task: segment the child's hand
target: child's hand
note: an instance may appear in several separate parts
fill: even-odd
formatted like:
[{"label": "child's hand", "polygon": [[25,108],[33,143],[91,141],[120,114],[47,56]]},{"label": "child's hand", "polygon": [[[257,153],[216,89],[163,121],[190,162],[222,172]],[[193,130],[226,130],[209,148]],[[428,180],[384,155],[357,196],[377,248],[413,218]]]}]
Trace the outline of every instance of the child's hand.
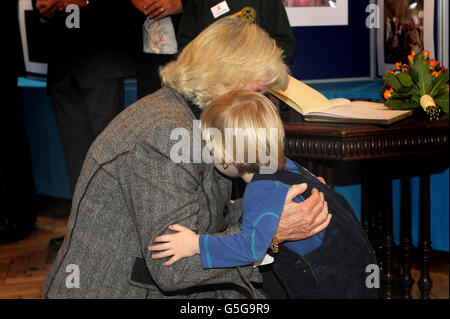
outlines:
[{"label": "child's hand", "polygon": [[192,256],[200,253],[199,244],[199,235],[193,232],[189,229],[180,225],[177,224],[169,226],[169,229],[178,232],[176,233],[163,235],[159,236],[154,239],[155,242],[164,242],[161,244],[155,245],[148,247],[149,251],[161,251],[161,252],[152,254],[152,259],[158,259],[171,256],[173,257],[163,264],[166,266],[170,266],[178,260],[182,258]]}]

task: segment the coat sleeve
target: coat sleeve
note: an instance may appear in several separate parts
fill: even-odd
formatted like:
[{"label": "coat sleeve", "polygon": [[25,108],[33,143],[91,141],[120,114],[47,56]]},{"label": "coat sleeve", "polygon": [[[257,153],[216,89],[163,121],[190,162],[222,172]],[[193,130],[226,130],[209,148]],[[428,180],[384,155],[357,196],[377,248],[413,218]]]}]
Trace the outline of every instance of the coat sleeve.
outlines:
[{"label": "coat sleeve", "polygon": [[199,243],[203,267],[208,268],[229,267],[233,267],[252,264],[261,260],[266,252],[278,227],[279,222],[289,187],[279,182],[273,181],[257,181],[249,184],[246,189],[244,197],[244,212],[241,230],[237,233],[227,236],[219,236],[201,235]]},{"label": "coat sleeve", "polygon": [[[147,247],[153,244],[153,239],[161,234],[170,233],[167,226],[178,223],[197,232],[200,221],[198,220],[201,210],[208,210],[210,206],[203,204],[206,201],[202,187],[202,164],[182,163],[178,164],[171,160],[170,155],[171,148],[170,133],[175,127],[166,126],[155,130],[143,143],[138,144],[132,152],[128,154],[118,169],[121,186],[129,211],[138,234],[141,251],[152,279],[161,290],[168,292],[205,285],[215,284],[232,283],[245,287],[236,268],[223,269],[203,270],[199,255],[181,259],[169,268],[163,265],[164,259],[152,259]],[[253,271],[251,267],[239,268],[245,276],[250,276]],[[202,216],[206,215],[210,212],[202,212]]]}]

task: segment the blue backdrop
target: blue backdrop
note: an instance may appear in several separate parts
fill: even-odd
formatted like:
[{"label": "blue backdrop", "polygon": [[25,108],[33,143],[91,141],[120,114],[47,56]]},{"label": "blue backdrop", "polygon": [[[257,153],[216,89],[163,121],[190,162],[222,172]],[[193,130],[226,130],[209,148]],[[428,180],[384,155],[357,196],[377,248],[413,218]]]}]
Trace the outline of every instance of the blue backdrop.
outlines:
[{"label": "blue backdrop", "polygon": [[367,28],[365,22],[368,15],[365,11],[370,0],[349,0],[349,24],[345,26],[303,27],[295,27],[293,30],[296,42],[296,48],[291,69],[293,76],[299,79],[304,80],[339,78],[370,77],[370,29]]}]

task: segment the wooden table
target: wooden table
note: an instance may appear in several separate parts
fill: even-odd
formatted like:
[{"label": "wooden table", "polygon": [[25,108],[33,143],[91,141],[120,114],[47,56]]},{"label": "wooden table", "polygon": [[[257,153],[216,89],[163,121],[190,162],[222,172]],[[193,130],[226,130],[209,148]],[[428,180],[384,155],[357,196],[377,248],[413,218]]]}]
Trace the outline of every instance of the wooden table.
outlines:
[{"label": "wooden table", "polygon": [[341,124],[304,122],[300,114],[290,110],[281,112],[286,134],[285,147],[286,155],[293,158],[307,160],[307,168],[314,173],[325,177],[329,185],[333,186],[333,166],[336,161],[351,161],[362,160],[362,202],[361,223],[375,249],[382,276],[382,289],[384,298],[392,298],[393,278],[393,220],[392,197],[392,179],[396,176],[401,177],[401,229],[400,254],[402,266],[401,283],[403,289],[402,298],[409,298],[413,280],[410,274],[412,244],[411,233],[411,215],[410,178],[415,171],[419,170],[421,194],[420,215],[420,231],[421,277],[418,283],[423,298],[429,298],[432,283],[429,273],[431,249],[430,230],[430,171],[432,167],[429,159],[433,156],[433,164],[438,157],[441,162],[448,156],[448,140],[449,126],[448,115],[437,122],[431,122],[424,118],[410,118],[389,126],[354,124]]}]

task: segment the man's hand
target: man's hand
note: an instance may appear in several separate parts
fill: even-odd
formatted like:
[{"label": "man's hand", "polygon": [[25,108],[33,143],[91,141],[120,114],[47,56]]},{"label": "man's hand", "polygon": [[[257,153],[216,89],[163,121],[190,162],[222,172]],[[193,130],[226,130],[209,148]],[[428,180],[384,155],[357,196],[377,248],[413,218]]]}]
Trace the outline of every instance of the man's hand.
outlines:
[{"label": "man's hand", "polygon": [[138,10],[146,15],[148,15],[149,12],[148,9],[154,0],[131,0],[131,2]]},{"label": "man's hand", "polygon": [[36,8],[39,12],[42,15],[47,18],[52,18],[58,10],[58,6],[59,0],[37,0],[36,3]]},{"label": "man's hand", "polygon": [[159,20],[165,17],[176,14],[181,13],[183,9],[181,0],[131,0],[132,4],[140,11],[151,18],[155,20]]},{"label": "man's hand", "polygon": [[328,207],[327,203],[324,199],[324,195],[314,188],[310,197],[304,201],[299,203],[294,202],[293,199],[299,195],[305,192],[307,188],[306,184],[292,186],[288,192],[276,235],[279,242],[305,239],[313,236],[325,229],[329,225],[332,216],[328,212]]}]

